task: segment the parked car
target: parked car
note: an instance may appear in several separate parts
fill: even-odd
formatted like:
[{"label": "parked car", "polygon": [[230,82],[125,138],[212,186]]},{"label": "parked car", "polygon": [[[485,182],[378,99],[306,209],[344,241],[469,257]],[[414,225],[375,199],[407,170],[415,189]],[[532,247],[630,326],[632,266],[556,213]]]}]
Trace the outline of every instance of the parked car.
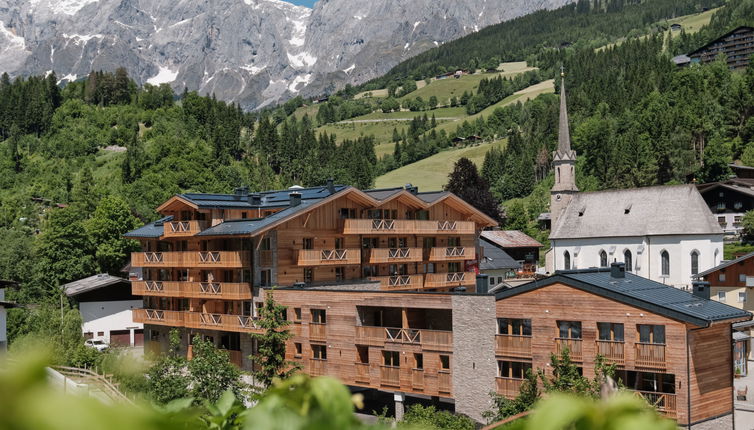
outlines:
[{"label": "parked car", "polygon": [[102,339],[87,339],[85,342],[85,346],[95,349],[99,351],[103,351],[109,348],[109,345]]}]

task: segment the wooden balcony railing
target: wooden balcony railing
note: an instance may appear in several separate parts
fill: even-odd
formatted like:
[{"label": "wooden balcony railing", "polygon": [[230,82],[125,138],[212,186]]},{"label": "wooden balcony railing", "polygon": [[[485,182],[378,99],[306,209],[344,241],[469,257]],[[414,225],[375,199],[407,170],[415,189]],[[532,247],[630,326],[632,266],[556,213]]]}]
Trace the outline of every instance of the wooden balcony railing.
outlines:
[{"label": "wooden balcony railing", "polygon": [[326,333],[326,324],[311,322],[309,324],[309,336],[310,340],[325,341],[327,336]]},{"label": "wooden balcony railing", "polygon": [[230,300],[247,300],[252,298],[253,294],[250,284],[246,283],[193,282],[161,281],[132,281],[132,294],[136,295],[145,296],[177,297],[184,298],[212,298]]},{"label": "wooden balcony railing", "polygon": [[392,366],[388,366],[382,365],[380,368],[380,375],[381,379],[380,381],[381,385],[385,385],[397,387],[400,387],[400,367]]},{"label": "wooden balcony railing", "polygon": [[635,343],[635,358],[634,362],[636,366],[642,367],[665,368],[666,364],[665,344],[639,343]]},{"label": "wooden balcony railing", "polygon": [[411,370],[411,383],[412,389],[417,390],[424,390],[424,369],[417,369],[415,368]]},{"label": "wooden balcony railing", "polygon": [[625,362],[625,343],[622,341],[618,341],[596,340],[596,346],[597,354],[603,356],[608,361],[623,365]]},{"label": "wooden balcony railing", "polygon": [[224,314],[192,312],[185,312],[185,327],[204,329],[232,331],[237,332],[252,332],[259,333],[264,330],[258,324],[258,320],[251,316]]},{"label": "wooden balcony railing", "polygon": [[169,222],[164,224],[163,237],[187,237],[192,236],[204,230],[209,226],[209,222],[207,221],[189,220],[191,221],[177,221]]},{"label": "wooden balcony railing", "polygon": [[272,267],[273,265],[273,251],[271,250],[263,250],[259,252],[260,258],[260,266],[263,267]]},{"label": "wooden balcony railing", "polygon": [[326,249],[324,250],[299,250],[298,255],[297,264],[300,266],[339,265],[344,265],[361,264],[361,249]]},{"label": "wooden balcony railing", "polygon": [[470,235],[475,233],[475,226],[474,222],[468,221],[439,221],[417,220],[362,219],[346,219],[344,222],[344,234],[451,234]]},{"label": "wooden balcony railing", "polygon": [[569,351],[571,359],[575,361],[583,361],[582,339],[560,338],[555,338],[556,349],[556,353],[559,355],[566,347]]},{"label": "wooden balcony railing", "polygon": [[435,247],[430,250],[429,261],[455,261],[472,260],[476,258],[475,247]]},{"label": "wooden balcony railing", "polygon": [[370,365],[367,363],[355,363],[356,372],[355,381],[358,383],[367,384],[371,384],[370,371]]},{"label": "wooden balcony railing", "polygon": [[248,267],[250,264],[250,254],[246,251],[178,251],[174,252],[138,252],[132,253],[131,263],[135,267],[172,267],[207,268],[211,267],[228,268],[237,268]]},{"label": "wooden balcony railing", "polygon": [[507,377],[496,377],[496,385],[497,393],[507,398],[512,399],[519,395],[520,389],[524,379],[511,378]]},{"label": "wooden balcony railing", "polygon": [[644,399],[659,412],[670,418],[676,418],[677,414],[676,394],[641,391],[635,391],[636,395],[640,396]]},{"label": "wooden balcony railing", "polygon": [[356,326],[356,342],[360,344],[366,344],[376,346],[383,346],[385,342],[422,345],[424,349],[447,351],[452,350],[453,342],[453,333],[450,331],[444,331],[420,329],[384,327],[364,326]]},{"label": "wooden balcony railing", "polygon": [[374,248],[369,251],[369,263],[374,264],[395,263],[397,264],[409,262],[421,262],[423,259],[422,248]]},{"label": "wooden balcony railing", "polygon": [[137,323],[142,323],[163,325],[172,326],[182,326],[184,322],[184,313],[179,311],[147,309],[134,309],[132,312],[133,321]]},{"label": "wooden balcony railing", "polygon": [[425,277],[424,288],[446,288],[462,286],[474,286],[476,282],[476,276],[474,272],[456,272],[454,273],[434,273],[426,274]]},{"label": "wooden balcony railing", "polygon": [[416,274],[418,275],[396,275],[392,276],[370,277],[369,280],[374,281],[379,281],[380,283],[381,289],[388,290],[404,290],[419,289],[423,287],[423,275]]},{"label": "wooden balcony railing", "polygon": [[451,389],[452,385],[451,371],[446,370],[439,370],[438,373],[438,392],[443,393],[449,394],[453,391]]},{"label": "wooden balcony railing", "polygon": [[496,335],[496,354],[510,357],[531,358],[532,356],[531,341],[531,336],[509,335]]},{"label": "wooden balcony railing", "polygon": [[320,376],[325,375],[327,362],[326,360],[311,358],[309,361],[309,375],[314,376]]}]

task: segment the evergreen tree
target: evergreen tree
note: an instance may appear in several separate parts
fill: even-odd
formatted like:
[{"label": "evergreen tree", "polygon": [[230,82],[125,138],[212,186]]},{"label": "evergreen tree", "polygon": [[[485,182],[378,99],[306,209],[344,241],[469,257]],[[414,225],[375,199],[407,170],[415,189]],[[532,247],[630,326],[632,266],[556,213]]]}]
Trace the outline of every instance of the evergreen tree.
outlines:
[{"label": "evergreen tree", "polygon": [[486,180],[479,176],[476,166],[468,159],[464,157],[456,162],[453,170],[449,176],[448,184],[444,187],[445,191],[452,192],[465,201],[492,218],[499,221],[500,217],[499,203],[494,197],[489,189],[489,185]]},{"label": "evergreen tree", "polygon": [[249,357],[257,367],[252,373],[256,381],[265,387],[269,387],[275,377],[285,379],[300,369],[300,364],[285,359],[286,343],[293,335],[287,328],[290,323],[285,317],[286,308],[274,301],[273,289],[265,290],[265,299],[264,306],[259,310],[260,314],[259,326],[264,329],[264,333],[250,335],[257,341],[258,349],[258,354]]}]

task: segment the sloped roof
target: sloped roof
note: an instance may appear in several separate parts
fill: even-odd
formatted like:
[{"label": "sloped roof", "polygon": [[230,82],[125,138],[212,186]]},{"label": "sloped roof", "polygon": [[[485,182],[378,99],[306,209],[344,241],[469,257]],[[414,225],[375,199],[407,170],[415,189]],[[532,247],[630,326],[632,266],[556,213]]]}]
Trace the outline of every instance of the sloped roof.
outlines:
[{"label": "sloped roof", "polygon": [[480,264],[480,270],[518,269],[519,263],[504,251],[490,242],[486,239],[482,237],[479,243],[483,250],[484,258],[481,259]]},{"label": "sloped roof", "polygon": [[735,180],[736,181],[730,180],[732,181],[719,182],[707,184],[703,187],[696,187],[700,190],[698,191],[703,194],[715,189],[722,188],[747,195],[754,198],[754,191],[749,185],[752,181],[750,178],[748,181],[739,179]]},{"label": "sloped roof", "polygon": [[101,288],[122,283],[129,283],[126,279],[121,278],[109,275],[110,274],[99,274],[65,284],[62,286],[66,294],[70,297]]},{"label": "sloped roof", "polygon": [[694,185],[673,185],[617,190],[577,193],[559,217],[550,236],[551,239],[564,239],[610,237],[629,237],[653,235],[723,234],[722,230]]},{"label": "sloped roof", "polygon": [[735,264],[746,260],[750,258],[754,257],[754,251],[741,256],[732,260],[724,261],[717,266],[709,269],[698,274],[694,275],[694,278],[700,278]]},{"label": "sloped roof", "polygon": [[559,271],[550,277],[497,293],[495,299],[500,300],[550,285],[560,283],[618,301],[669,318],[694,324],[698,326],[707,326],[714,322],[734,319],[747,320],[752,318],[752,313],[718,302],[696,296],[688,292],[626,272],[624,278],[616,278],[611,276],[610,268],[567,271]]},{"label": "sloped roof", "polygon": [[536,240],[522,232],[517,230],[485,230],[487,231],[482,231],[481,236],[490,242],[500,247],[505,248],[538,247],[544,246]]},{"label": "sloped roof", "polygon": [[206,209],[217,208],[217,209],[270,208],[276,208],[288,206],[290,199],[290,193],[295,192],[301,194],[302,201],[314,199],[317,200],[325,198],[342,190],[348,188],[348,186],[340,185],[333,185],[334,193],[331,193],[327,186],[323,186],[307,188],[291,188],[283,190],[274,190],[257,193],[261,198],[261,204],[257,205],[252,205],[249,200],[249,196],[256,193],[251,193],[247,195],[188,193],[180,194],[177,196],[195,205],[199,208]]},{"label": "sloped roof", "polygon": [[169,222],[173,220],[173,216],[167,216],[129,232],[125,233],[123,237],[138,238],[158,238],[162,236],[164,231],[164,223]]},{"label": "sloped roof", "polygon": [[712,40],[701,47],[686,55],[690,57],[709,48],[713,44],[721,41],[731,35],[743,31],[754,31],[754,28],[746,26],[740,26]]},{"label": "sloped roof", "polygon": [[253,219],[229,220],[206,229],[195,236],[216,236],[239,235],[246,235],[253,234],[260,230],[297,213],[305,210],[320,200],[310,200],[302,201],[299,205],[287,208],[263,218]]}]

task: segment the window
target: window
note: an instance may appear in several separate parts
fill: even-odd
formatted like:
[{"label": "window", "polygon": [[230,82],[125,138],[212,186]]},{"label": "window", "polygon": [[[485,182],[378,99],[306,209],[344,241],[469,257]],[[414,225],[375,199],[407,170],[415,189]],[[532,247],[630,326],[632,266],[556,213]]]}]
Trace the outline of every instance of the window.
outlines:
[{"label": "window", "polygon": [[423,370],[423,354],[421,353],[415,353],[413,354],[414,362],[414,369],[421,370]]},{"label": "window", "polygon": [[271,286],[271,272],[268,268],[268,270],[263,270],[259,273],[261,274],[260,278],[260,282],[261,286],[265,287],[266,286]]},{"label": "window", "polygon": [[571,268],[571,262],[570,253],[567,251],[565,251],[564,254],[564,269],[566,270],[570,270]]},{"label": "window", "polygon": [[669,276],[670,272],[670,259],[669,254],[667,251],[663,250],[661,253],[661,276]]},{"label": "window", "polygon": [[630,250],[626,249],[624,252],[624,258],[625,270],[628,272],[633,272],[632,254]]},{"label": "window", "polygon": [[598,328],[599,340],[604,341],[609,341],[624,342],[624,328],[623,324],[617,323],[598,322],[597,324]]},{"label": "window", "polygon": [[243,219],[247,219],[247,212],[242,212],[241,214],[241,218]]},{"label": "window", "polygon": [[312,354],[312,358],[316,360],[327,360],[327,349],[326,345],[312,344],[311,343]]},{"label": "window", "polygon": [[526,373],[532,369],[532,364],[527,362],[502,361],[498,361],[498,376],[504,378],[523,379],[526,377]]},{"label": "window", "polygon": [[718,281],[723,282],[727,281],[726,280],[726,278],[725,273],[722,273],[718,274]]},{"label": "window", "polygon": [[607,265],[608,258],[607,260],[607,253],[603,250],[602,249],[599,253],[600,263],[600,267],[607,267],[608,263]]},{"label": "window", "polygon": [[642,343],[661,344],[665,344],[665,329],[664,325],[638,325],[639,337],[639,342]]},{"label": "window", "polygon": [[581,322],[575,321],[558,321],[559,335],[560,338],[569,339],[581,339]]},{"label": "window", "polygon": [[699,254],[696,250],[691,253],[691,274],[694,275],[698,274],[699,270]]},{"label": "window", "polygon": [[739,292],[738,295],[738,301],[739,303],[743,303],[746,302],[746,296],[747,296],[746,292]]},{"label": "window", "polygon": [[303,244],[302,248],[306,250],[310,250],[314,249],[314,239],[312,238],[303,238]]},{"label": "window", "polygon": [[313,282],[314,281],[313,274],[314,269],[310,267],[308,267],[303,269],[303,276],[304,282],[309,284]]},{"label": "window", "polygon": [[294,308],[294,322],[296,322],[300,323],[302,319],[302,310],[299,306],[299,308]]},{"label": "window", "polygon": [[345,268],[343,267],[336,267],[335,269],[336,281],[343,281],[345,278]]},{"label": "window", "polygon": [[504,335],[527,336],[531,336],[531,319],[520,319],[498,318],[498,334]]},{"label": "window", "polygon": [[341,237],[336,237],[334,241],[335,243],[335,249],[343,249],[344,247],[344,239]]},{"label": "window", "polygon": [[294,342],[295,349],[294,356],[297,357],[302,357],[302,343],[300,343],[296,342],[295,344]]},{"label": "window", "polygon": [[739,274],[739,282],[744,282],[745,284],[746,280],[746,274]]},{"label": "window", "polygon": [[460,237],[449,237],[447,240],[447,246],[450,247],[457,247],[461,246],[461,241]]},{"label": "window", "polygon": [[340,208],[340,218],[343,219],[352,219],[356,218],[356,209],[354,208]]},{"label": "window", "polygon": [[260,246],[260,250],[271,250],[271,238],[269,237],[264,237],[266,238],[262,239]]},{"label": "window", "polygon": [[448,272],[451,273],[457,273],[462,271],[460,262],[449,262],[448,265]]},{"label": "window", "polygon": [[432,237],[426,237],[422,239],[423,247],[423,248],[428,249],[428,248],[432,248],[436,246],[436,238]]},{"label": "window", "polygon": [[400,367],[400,355],[398,351],[382,351],[383,359],[383,365],[391,367]]},{"label": "window", "polygon": [[725,302],[726,300],[726,292],[722,291],[718,292],[718,300],[721,302]]},{"label": "window", "polygon": [[357,363],[364,364],[368,364],[369,362],[369,354],[368,347],[366,346],[358,345],[356,346],[357,350]]},{"label": "window", "polygon": [[441,370],[450,370],[450,356],[448,355],[441,355],[439,356],[440,360],[440,365]]},{"label": "window", "polygon": [[311,322],[317,324],[326,324],[326,311],[323,309],[311,309],[311,316],[312,318]]}]

